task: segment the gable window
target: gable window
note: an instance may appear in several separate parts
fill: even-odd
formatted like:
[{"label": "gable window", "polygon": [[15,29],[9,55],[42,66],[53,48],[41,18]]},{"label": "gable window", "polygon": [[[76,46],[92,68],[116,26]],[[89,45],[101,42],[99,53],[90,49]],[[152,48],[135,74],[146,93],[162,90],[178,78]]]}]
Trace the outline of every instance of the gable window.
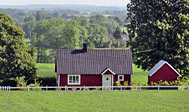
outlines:
[{"label": "gable window", "polygon": [[118,81],[124,81],[124,75],[118,75]]},{"label": "gable window", "polygon": [[71,85],[80,85],[80,75],[68,75],[68,84]]}]

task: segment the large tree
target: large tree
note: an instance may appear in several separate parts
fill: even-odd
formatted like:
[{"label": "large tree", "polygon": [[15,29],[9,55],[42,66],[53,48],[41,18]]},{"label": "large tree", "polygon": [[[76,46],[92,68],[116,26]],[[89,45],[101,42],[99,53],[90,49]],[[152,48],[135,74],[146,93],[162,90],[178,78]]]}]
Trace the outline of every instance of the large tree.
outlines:
[{"label": "large tree", "polygon": [[89,46],[89,48],[101,48],[103,47],[105,42],[107,39],[107,32],[106,28],[103,27],[97,24],[91,24],[87,27],[86,27],[88,35],[87,36],[87,40],[86,40]]},{"label": "large tree", "polygon": [[134,63],[140,67],[145,70],[149,70],[153,66],[160,60],[166,60],[183,75],[189,75],[189,30],[188,32],[189,26],[189,0],[131,0],[127,7],[128,11],[129,11],[128,16],[130,20],[130,24],[128,26],[128,30],[130,39],[129,43],[133,52],[134,56]]},{"label": "large tree", "polygon": [[108,33],[113,34],[117,26],[119,26],[119,24],[114,20],[110,18],[108,18],[102,15],[95,15],[91,17],[90,16],[90,21],[89,22],[93,24],[98,24],[106,28],[108,32]]},{"label": "large tree", "polygon": [[[53,19],[43,20],[37,23],[33,30],[32,36],[31,39],[31,43],[33,46],[33,47],[37,48],[37,63],[49,62],[47,58],[48,58],[47,53],[47,49],[53,49],[53,51],[58,48],[62,48],[63,44],[63,39],[62,35],[64,24],[64,20],[59,18],[51,18]],[[49,58],[53,59],[50,57],[49,57]],[[53,61],[52,59],[51,63]]]},{"label": "large tree", "polygon": [[24,38],[24,34],[25,34],[21,28],[19,28],[14,24],[12,19],[8,16],[2,13],[0,13],[0,80],[4,80],[19,77],[24,76],[28,79],[34,78],[36,74],[36,70],[35,63],[33,59],[33,50],[26,45]]}]

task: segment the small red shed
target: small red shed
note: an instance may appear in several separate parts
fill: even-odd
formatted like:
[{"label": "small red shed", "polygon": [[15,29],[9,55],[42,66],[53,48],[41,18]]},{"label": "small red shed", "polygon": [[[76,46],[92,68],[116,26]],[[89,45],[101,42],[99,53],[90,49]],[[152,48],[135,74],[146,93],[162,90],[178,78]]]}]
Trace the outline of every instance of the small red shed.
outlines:
[{"label": "small red shed", "polygon": [[131,75],[133,74],[132,65],[132,54],[130,50],[91,50],[87,49],[87,45],[85,44],[84,43],[83,48],[84,49],[79,50],[59,49],[56,52],[56,59],[55,70],[57,74],[57,85],[60,86],[112,86],[116,84],[116,81],[120,81],[123,85],[124,81],[128,81],[129,85],[131,80]]},{"label": "small red shed", "polygon": [[178,70],[176,70],[167,62],[163,60],[161,60],[147,73],[148,77],[148,83],[150,86],[151,82],[160,83],[158,82],[162,80],[163,82],[166,81],[170,82],[173,81],[177,80],[178,77],[182,77],[181,76],[177,71]]}]

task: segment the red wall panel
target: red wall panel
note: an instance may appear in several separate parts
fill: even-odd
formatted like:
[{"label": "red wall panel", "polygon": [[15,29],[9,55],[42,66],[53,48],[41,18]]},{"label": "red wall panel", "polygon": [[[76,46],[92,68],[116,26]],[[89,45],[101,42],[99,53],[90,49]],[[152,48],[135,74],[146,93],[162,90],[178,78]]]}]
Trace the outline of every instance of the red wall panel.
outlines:
[{"label": "red wall panel", "polygon": [[157,71],[155,72],[157,73],[155,73],[150,77],[147,79],[152,81],[148,81],[148,84],[150,82],[154,82],[158,83],[160,80],[164,81],[168,81],[168,82],[177,80],[177,77],[179,77],[177,73],[170,67],[166,64],[165,64]]},{"label": "red wall panel", "polygon": [[[76,85],[75,86],[97,86],[102,86],[102,75],[98,74],[97,75],[93,75],[89,74],[91,75],[82,74],[81,76],[81,80],[80,81],[81,85]],[[60,75],[60,86],[69,86],[67,79],[68,81],[68,75],[65,74],[63,75],[64,74]],[[129,81],[128,82],[130,86],[131,79],[131,76],[129,75],[124,75],[124,81],[122,81],[121,82],[122,86],[124,82],[125,81]],[[114,86],[117,84],[115,83],[118,79],[118,75],[114,75]],[[73,87],[74,85],[69,85]]]},{"label": "red wall panel", "polygon": [[[102,75],[81,75],[80,78],[81,78],[80,83],[81,84],[76,86],[101,86],[102,84]],[[68,80],[67,82],[68,78],[68,75],[61,75],[60,78],[60,86],[69,86],[68,84]],[[74,86],[75,85],[70,85],[70,86]]]},{"label": "red wall panel", "polygon": [[[121,85],[125,84],[124,83],[124,81],[127,81],[128,81],[128,85],[130,85],[131,81],[131,75],[124,75],[124,79],[125,80],[123,81],[120,81]],[[118,75],[114,75],[114,86],[116,86],[116,81],[118,81]]]}]

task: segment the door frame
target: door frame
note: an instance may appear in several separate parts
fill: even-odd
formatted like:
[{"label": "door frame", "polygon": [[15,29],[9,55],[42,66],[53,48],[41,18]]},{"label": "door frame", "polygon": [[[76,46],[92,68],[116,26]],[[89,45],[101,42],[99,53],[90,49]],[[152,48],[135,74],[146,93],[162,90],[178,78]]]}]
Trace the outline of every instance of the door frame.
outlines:
[{"label": "door frame", "polygon": [[106,86],[104,84],[104,79],[105,77],[103,76],[110,76],[111,84],[110,86],[113,86],[114,80],[114,76],[111,74],[105,74],[107,75],[102,75],[102,86]]}]

